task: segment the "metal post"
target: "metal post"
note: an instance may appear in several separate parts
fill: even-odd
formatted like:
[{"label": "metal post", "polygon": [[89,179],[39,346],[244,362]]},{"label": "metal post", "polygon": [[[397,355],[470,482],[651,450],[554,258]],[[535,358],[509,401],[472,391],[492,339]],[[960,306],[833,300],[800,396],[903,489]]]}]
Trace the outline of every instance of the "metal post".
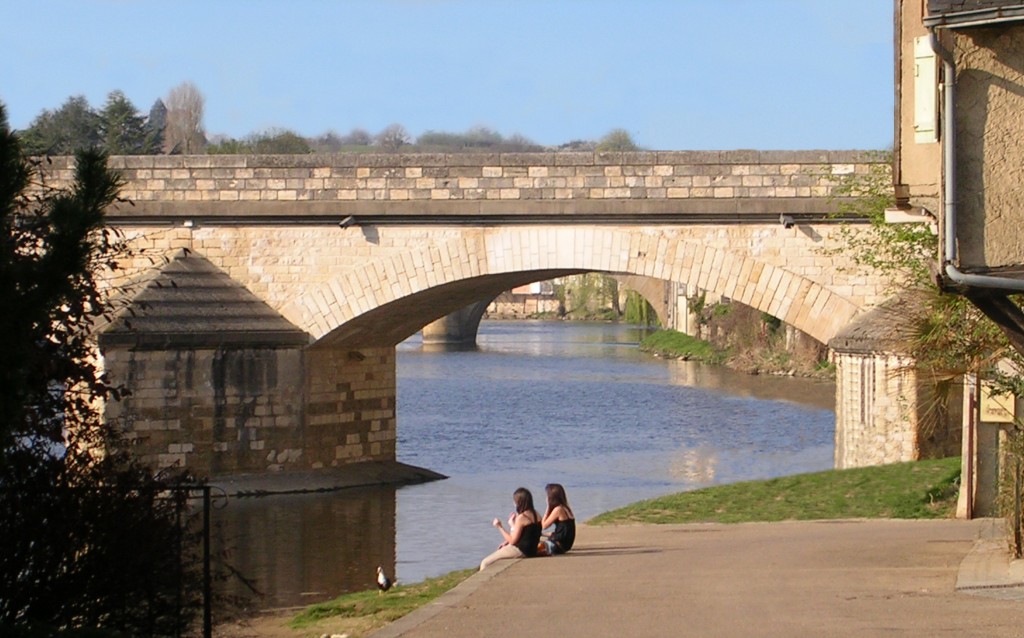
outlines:
[{"label": "metal post", "polygon": [[1021,557],[1021,458],[1015,454],[1017,457],[1014,461],[1014,554],[1017,558]]},{"label": "metal post", "polygon": [[209,485],[202,485],[203,495],[203,634],[204,638],[212,638],[212,591],[210,559],[210,520],[211,498],[211,489]]}]

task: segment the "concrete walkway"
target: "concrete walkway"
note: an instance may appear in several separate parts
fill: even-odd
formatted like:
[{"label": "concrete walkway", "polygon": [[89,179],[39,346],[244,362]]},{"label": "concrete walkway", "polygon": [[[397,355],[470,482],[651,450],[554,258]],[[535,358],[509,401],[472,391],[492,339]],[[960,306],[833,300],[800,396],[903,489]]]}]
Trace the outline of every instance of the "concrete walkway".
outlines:
[{"label": "concrete walkway", "polygon": [[639,637],[694,636],[824,637],[913,636],[1024,636],[1024,567],[1010,563],[1001,521],[929,521],[849,520],[760,524],[581,527],[576,547],[570,554],[552,558],[504,561],[474,576],[433,603],[375,633],[373,638],[449,638],[535,635],[556,637],[591,636]]}]

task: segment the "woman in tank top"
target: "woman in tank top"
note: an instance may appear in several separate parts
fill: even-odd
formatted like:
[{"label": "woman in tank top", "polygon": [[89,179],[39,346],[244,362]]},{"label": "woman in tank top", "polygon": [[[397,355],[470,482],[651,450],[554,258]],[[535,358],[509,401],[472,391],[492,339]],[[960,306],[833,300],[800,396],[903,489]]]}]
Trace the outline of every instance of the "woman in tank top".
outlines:
[{"label": "woman in tank top", "polygon": [[499,559],[529,557],[536,556],[541,534],[540,515],[535,511],[532,495],[528,489],[520,487],[513,493],[513,499],[515,506],[515,514],[509,523],[510,528],[507,532],[498,518],[493,519],[492,525],[498,529],[505,540],[496,551],[484,558],[480,565],[480,571]]},{"label": "woman in tank top", "polygon": [[562,554],[570,550],[574,544],[576,532],[575,518],[567,499],[565,491],[561,484],[552,483],[545,486],[547,497],[547,509],[541,523],[542,529],[547,529],[553,525],[554,527],[550,534],[546,535],[538,548],[538,553],[542,555]]}]

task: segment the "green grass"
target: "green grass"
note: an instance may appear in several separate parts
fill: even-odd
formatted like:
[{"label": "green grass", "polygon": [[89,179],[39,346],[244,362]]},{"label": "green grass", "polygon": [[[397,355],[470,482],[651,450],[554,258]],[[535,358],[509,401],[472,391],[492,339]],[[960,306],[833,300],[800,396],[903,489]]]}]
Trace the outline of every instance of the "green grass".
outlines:
[{"label": "green grass", "polygon": [[441,595],[475,573],[475,568],[453,572],[407,586],[399,584],[382,595],[376,589],[343,595],[330,601],[310,606],[291,620],[288,625],[291,629],[300,630],[315,627],[330,627],[332,633],[345,633],[353,637],[367,634],[411,612]]},{"label": "green grass", "polygon": [[708,343],[680,332],[665,329],[655,332],[643,339],[639,345],[640,351],[655,353],[663,356],[680,358],[708,363],[721,363],[725,356]]},{"label": "green grass", "polygon": [[955,509],[960,472],[960,458],[950,458],[845,470],[835,470],[711,487],[647,500],[599,515],[591,520],[591,524],[720,522],[724,523],[851,518],[944,518],[952,516]]}]

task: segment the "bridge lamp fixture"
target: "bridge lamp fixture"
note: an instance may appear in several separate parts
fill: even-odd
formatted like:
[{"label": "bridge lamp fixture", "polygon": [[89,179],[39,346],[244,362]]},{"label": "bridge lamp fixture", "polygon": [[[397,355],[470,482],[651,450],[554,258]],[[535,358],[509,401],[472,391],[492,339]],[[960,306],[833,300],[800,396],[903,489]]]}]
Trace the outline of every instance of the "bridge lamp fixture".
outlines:
[{"label": "bridge lamp fixture", "polygon": [[782,224],[784,228],[789,229],[795,226],[795,221],[793,217],[785,214],[781,214],[778,221]]},{"label": "bridge lamp fixture", "polygon": [[355,224],[356,220],[355,216],[350,215],[339,221],[338,226],[341,228],[346,228]]}]

